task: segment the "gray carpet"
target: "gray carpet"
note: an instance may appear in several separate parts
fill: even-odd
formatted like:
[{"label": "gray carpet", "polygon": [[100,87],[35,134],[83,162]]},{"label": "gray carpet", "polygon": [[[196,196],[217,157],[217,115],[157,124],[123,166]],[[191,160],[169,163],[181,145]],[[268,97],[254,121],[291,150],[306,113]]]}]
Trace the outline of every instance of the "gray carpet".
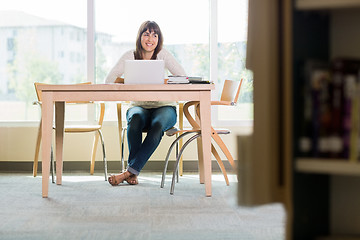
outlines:
[{"label": "gray carpet", "polygon": [[124,185],[113,187],[108,184],[100,174],[93,176],[83,173],[70,174],[64,173],[62,186],[49,183],[49,198],[41,198],[41,176],[35,178],[29,173],[22,174],[0,174],[0,239],[101,239],[192,240],[224,240],[228,239],[253,240],[281,240],[285,238],[285,213],[281,204],[273,204],[250,208],[237,206],[236,191],[236,176],[230,175],[230,186],[226,186],[222,175],[214,175],[212,183],[213,197],[205,197],[204,185],[199,184],[198,174],[185,173],[176,186],[174,195],[169,194],[171,180],[169,175],[164,189],[159,188],[161,175],[157,173],[142,173],[139,178],[139,186]]}]

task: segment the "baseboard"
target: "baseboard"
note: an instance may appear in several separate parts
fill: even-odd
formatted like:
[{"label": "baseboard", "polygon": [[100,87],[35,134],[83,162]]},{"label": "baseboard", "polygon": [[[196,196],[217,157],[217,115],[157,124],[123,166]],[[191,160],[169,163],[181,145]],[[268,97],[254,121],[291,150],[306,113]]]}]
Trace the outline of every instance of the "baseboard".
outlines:
[{"label": "baseboard", "polygon": [[[20,162],[6,161],[2,161],[0,164],[0,172],[27,172],[32,173],[33,166],[33,162]],[[90,163],[83,161],[64,161],[63,170],[65,172],[70,172],[79,171],[84,172],[90,170]],[[143,171],[162,172],[164,167],[164,161],[149,161],[143,169]],[[195,161],[183,161],[183,168],[184,172],[194,172],[198,171],[198,162],[194,160]],[[108,161],[108,172],[119,172],[121,168],[120,161]],[[103,163],[98,160],[95,164],[95,172],[101,173],[103,170]],[[212,162],[212,172],[220,172],[217,162],[214,159]],[[223,164],[228,172],[234,171],[228,161]],[[169,164],[168,169],[171,170],[173,169],[174,161],[170,161]],[[41,173],[41,160],[38,166],[38,172]]]}]

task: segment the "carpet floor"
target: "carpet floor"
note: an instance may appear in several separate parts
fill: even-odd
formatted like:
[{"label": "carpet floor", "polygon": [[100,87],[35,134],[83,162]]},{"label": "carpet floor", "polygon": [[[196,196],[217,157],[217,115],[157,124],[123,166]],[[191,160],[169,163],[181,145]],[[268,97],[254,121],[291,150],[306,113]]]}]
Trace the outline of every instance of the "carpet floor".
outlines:
[{"label": "carpet floor", "polygon": [[41,176],[34,178],[30,173],[0,173],[0,239],[66,239],[88,239],[175,240],[231,240],[235,239],[244,240],[285,240],[285,227],[286,215],[282,204],[272,204],[255,207],[242,207],[237,205],[237,184],[235,175],[229,175],[231,185],[227,187],[221,174],[214,174],[212,180],[212,197],[205,197],[204,185],[199,183],[198,174],[185,173],[175,187],[174,195],[169,194],[171,178],[169,174],[164,189],[160,188],[161,173],[146,172],[139,175],[139,185],[135,186],[124,184],[114,187],[109,185],[104,179],[103,175],[98,174],[91,176],[86,173],[64,173],[62,186],[49,183],[49,198],[41,198]]}]

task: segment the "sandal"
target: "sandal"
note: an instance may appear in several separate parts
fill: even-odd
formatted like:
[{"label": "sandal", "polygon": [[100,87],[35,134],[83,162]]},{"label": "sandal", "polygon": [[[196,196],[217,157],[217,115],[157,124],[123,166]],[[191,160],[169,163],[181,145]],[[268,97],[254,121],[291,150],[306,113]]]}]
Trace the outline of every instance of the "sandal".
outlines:
[{"label": "sandal", "polygon": [[[108,178],[108,182],[113,186],[115,186],[120,185],[118,184],[125,182],[123,181],[131,177],[131,172],[130,174],[129,172],[130,176],[128,177],[126,177],[127,173],[126,175],[127,172],[123,172],[125,173],[122,173],[118,175],[110,175]],[[115,178],[119,176],[122,176],[122,179],[118,180],[119,179]]]},{"label": "sandal", "polygon": [[137,175],[133,174],[131,176],[124,180],[130,185],[137,185],[138,183]]}]

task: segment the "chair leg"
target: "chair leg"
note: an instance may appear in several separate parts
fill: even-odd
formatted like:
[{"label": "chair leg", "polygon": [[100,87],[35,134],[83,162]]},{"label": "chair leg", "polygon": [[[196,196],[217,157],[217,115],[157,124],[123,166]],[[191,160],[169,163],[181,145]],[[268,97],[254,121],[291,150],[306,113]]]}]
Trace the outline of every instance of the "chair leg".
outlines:
[{"label": "chair leg", "polygon": [[93,175],[94,173],[95,161],[96,157],[97,147],[99,139],[99,133],[98,130],[95,134],[93,143],[92,152],[90,167],[90,175]]},{"label": "chair leg", "polygon": [[124,152],[124,139],[125,133],[127,129],[125,128],[123,128],[121,136],[121,172],[125,172],[125,167]]},{"label": "chair leg", "polygon": [[176,139],[170,146],[166,156],[165,161],[164,169],[162,174],[162,178],[160,187],[162,188],[164,187],[166,172],[167,170],[169,157],[171,152],[173,148],[176,144],[178,139]]},{"label": "chair leg", "polygon": [[[179,126],[180,130],[183,130],[183,122],[184,114],[184,103],[179,103]],[[183,175],[183,157],[181,157],[180,162],[178,174],[179,175],[181,176]],[[177,149],[179,152],[179,148],[181,148],[183,145],[183,139],[180,139],[179,144],[179,146]],[[179,180],[179,176],[178,177],[177,181]],[[178,154],[178,152],[176,153]]]},{"label": "chair leg", "polygon": [[213,155],[214,155],[221,170],[225,179],[226,185],[229,186],[229,182],[226,170],[222,161],[217,151],[213,145],[212,143],[211,145],[211,150]]},{"label": "chair leg", "polygon": [[223,141],[217,133],[213,133],[215,134],[212,134],[212,137],[218,145],[227,158],[229,162],[235,171],[236,169],[235,163],[231,154]]},{"label": "chair leg", "polygon": [[[176,181],[178,184],[179,180],[179,174],[183,175],[182,174],[182,158],[180,158],[179,166],[176,176]],[[182,142],[182,138],[177,142],[176,143],[176,157],[178,156],[179,152],[179,143]]]},{"label": "chair leg", "polygon": [[[187,135],[188,135],[195,132],[185,132],[176,138],[170,146],[167,154],[165,160],[165,164],[162,176],[161,186],[159,187],[163,188],[164,186],[166,173],[168,165],[169,158],[172,150],[174,147],[178,142],[181,139]],[[178,152],[177,155],[178,157]]]},{"label": "chair leg", "polygon": [[174,192],[175,182],[176,174],[178,170],[180,158],[181,158],[183,152],[187,146],[188,145],[194,140],[200,137],[201,135],[201,133],[198,133],[196,134],[187,140],[180,150],[176,160],[175,166],[173,174],[171,187],[170,192],[170,193],[172,196]]},{"label": "chair leg", "polygon": [[41,133],[41,122],[40,120],[40,124],[39,126],[37,138],[35,150],[35,153],[33,165],[33,176],[35,177],[37,176],[38,164],[39,154],[40,150],[41,138],[42,131]]},{"label": "chair leg", "polygon": [[102,131],[100,129],[98,131],[100,138],[102,146],[103,154],[104,171],[105,177],[105,181],[107,181],[107,163],[106,156],[105,147]]}]

